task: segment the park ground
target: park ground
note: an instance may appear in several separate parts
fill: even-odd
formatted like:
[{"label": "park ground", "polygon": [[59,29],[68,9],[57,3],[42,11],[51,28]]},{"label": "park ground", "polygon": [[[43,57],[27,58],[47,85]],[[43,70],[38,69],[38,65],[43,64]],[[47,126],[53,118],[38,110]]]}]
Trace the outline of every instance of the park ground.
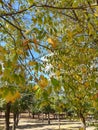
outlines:
[{"label": "park ground", "polygon": [[[21,117],[19,121],[19,124],[16,130],[59,130],[59,124],[58,120],[53,120],[52,118],[51,123],[52,124],[48,125],[48,121],[46,120],[42,121],[40,118],[40,120],[38,119],[34,119],[28,116],[24,116],[26,117]],[[63,119],[61,120],[60,121],[60,130],[83,130],[81,129],[80,129],[82,125],[80,121],[67,119]],[[0,130],[3,130],[4,124],[4,117],[0,118],[0,125],[1,129]],[[89,126],[88,125],[87,130],[98,130],[93,126]],[[10,121],[12,126],[12,119]]]}]

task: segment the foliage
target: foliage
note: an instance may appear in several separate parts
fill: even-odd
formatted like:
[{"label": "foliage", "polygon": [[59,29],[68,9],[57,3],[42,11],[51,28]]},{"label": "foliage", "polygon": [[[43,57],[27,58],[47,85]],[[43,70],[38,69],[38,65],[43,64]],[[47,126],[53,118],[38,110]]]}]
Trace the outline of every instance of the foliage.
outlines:
[{"label": "foliage", "polygon": [[[89,108],[93,107],[98,108],[98,86],[98,49],[98,0],[62,0],[63,1],[57,0],[27,0],[23,1],[21,0],[17,1],[13,0],[1,0],[0,3],[0,32],[0,61],[3,65],[0,65],[0,84],[2,84],[0,87],[0,93],[4,92],[2,98],[5,99],[8,94],[10,94],[11,100],[6,102],[13,101],[11,95],[17,92],[20,99],[21,92],[27,89],[30,84],[35,84],[35,87],[28,89],[31,91],[37,92],[37,95],[41,96],[40,92],[42,91],[44,96],[45,100],[50,101],[47,97],[52,90],[47,89],[51,80],[51,87],[53,86],[53,91],[57,92],[63,91],[64,96],[67,98],[68,104],[71,108],[72,106],[74,110],[79,110],[85,113]],[[50,71],[55,74],[53,77],[49,77],[49,82],[47,79],[48,74],[46,72],[44,68],[47,66],[47,62],[53,66]],[[47,56],[45,55],[53,55],[48,58],[48,61],[43,62],[42,57]],[[14,101],[17,99],[15,97]]]}]

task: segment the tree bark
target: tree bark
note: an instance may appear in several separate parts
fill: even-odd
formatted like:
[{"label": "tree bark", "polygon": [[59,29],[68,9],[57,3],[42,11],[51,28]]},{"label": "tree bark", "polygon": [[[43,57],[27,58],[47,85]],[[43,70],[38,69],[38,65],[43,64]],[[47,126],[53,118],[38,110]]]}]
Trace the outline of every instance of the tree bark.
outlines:
[{"label": "tree bark", "polygon": [[44,122],[44,113],[42,113],[42,122]]},{"label": "tree bark", "polygon": [[14,111],[13,116],[14,123],[13,126],[13,130],[17,129],[16,128],[16,113]]},{"label": "tree bark", "polygon": [[84,115],[81,113],[80,112],[80,117],[83,124],[83,126],[84,130],[86,130],[86,123]]},{"label": "tree bark", "polygon": [[33,120],[35,117],[35,113],[33,111],[32,116]]},{"label": "tree bark", "polygon": [[59,111],[58,118],[58,122],[59,130],[60,130],[60,113]]},{"label": "tree bark", "polygon": [[17,125],[18,127],[19,117],[19,112],[17,111],[18,112],[14,112],[13,115],[13,120],[14,122],[13,126],[13,130],[16,130]]},{"label": "tree bark", "polygon": [[5,130],[10,130],[10,113],[11,103],[7,103],[6,105],[5,118]]},{"label": "tree bark", "polygon": [[50,125],[50,114],[48,112],[48,125]]}]

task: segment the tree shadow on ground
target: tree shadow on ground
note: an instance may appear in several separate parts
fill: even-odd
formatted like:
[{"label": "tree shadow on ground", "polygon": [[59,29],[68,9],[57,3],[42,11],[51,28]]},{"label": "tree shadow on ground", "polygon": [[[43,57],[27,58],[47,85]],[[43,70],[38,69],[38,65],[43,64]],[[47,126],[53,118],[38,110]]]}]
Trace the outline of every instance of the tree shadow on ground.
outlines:
[{"label": "tree shadow on ground", "polygon": [[[16,127],[20,129],[26,129],[24,130],[29,129],[40,128],[44,127],[42,128],[44,129],[42,130],[60,130],[56,128],[52,127],[53,128],[43,128],[46,126],[48,125],[43,124],[45,125],[40,124],[38,125],[23,125]],[[79,130],[79,127],[73,127],[71,128],[64,128],[60,129],[61,130],[74,130],[74,128],[78,128]],[[41,129],[39,129],[39,130],[40,130]]]},{"label": "tree shadow on ground", "polygon": [[31,128],[39,128],[40,126],[40,128],[48,125],[46,124],[25,124],[27,125],[22,124],[24,125],[20,125],[16,128],[22,129]]},{"label": "tree shadow on ground", "polygon": [[5,124],[4,123],[4,122],[0,122],[0,126]]},{"label": "tree shadow on ground", "polygon": [[35,128],[47,126],[47,124],[28,124],[24,125],[20,125],[16,128],[22,129],[26,128],[24,129],[29,128]]},{"label": "tree shadow on ground", "polygon": [[[30,123],[35,123],[39,125],[48,125],[48,121],[41,122],[43,121],[39,120],[37,121],[31,120],[27,120],[29,121],[21,121],[23,122]],[[70,121],[72,122],[66,121],[60,121],[60,125],[66,125],[75,124],[80,125],[81,123],[82,122]],[[52,121],[54,122],[50,121],[50,125],[58,125],[58,121]],[[34,125],[35,125],[36,124],[34,124]]]},{"label": "tree shadow on ground", "polygon": [[71,129],[69,130],[78,129],[79,130],[80,126],[73,126],[68,128]]},{"label": "tree shadow on ground", "polygon": [[[22,129],[26,129],[24,130],[29,129],[40,128],[44,127],[43,128],[49,125],[47,124],[40,124],[36,123],[38,124],[29,124],[23,125],[25,124],[22,125],[20,125],[16,128]],[[74,127],[67,128],[63,128],[60,130],[72,130],[77,128],[77,129],[81,128],[78,126],[76,127],[72,126]],[[56,128],[52,127],[50,128],[45,128],[45,130],[59,130]],[[54,125],[57,126],[57,124],[50,124],[49,126],[53,125],[54,127]],[[62,124],[60,125],[67,125],[64,123]]]}]

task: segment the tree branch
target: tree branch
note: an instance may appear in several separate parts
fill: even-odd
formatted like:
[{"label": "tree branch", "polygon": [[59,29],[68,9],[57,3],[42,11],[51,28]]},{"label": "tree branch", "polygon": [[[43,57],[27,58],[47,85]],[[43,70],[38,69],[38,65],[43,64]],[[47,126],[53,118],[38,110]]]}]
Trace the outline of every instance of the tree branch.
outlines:
[{"label": "tree branch", "polygon": [[20,31],[21,31],[21,29],[11,22],[7,19],[2,16],[1,17],[2,19],[14,27]]},{"label": "tree branch", "polygon": [[77,21],[75,18],[69,15],[62,12],[58,12],[58,13],[67,17],[75,21]]},{"label": "tree branch", "polygon": [[[47,5],[36,5],[34,4],[30,6],[29,7],[22,10],[16,11],[16,12],[2,13],[0,16],[0,17],[5,16],[9,16],[13,15],[20,14],[32,8],[33,7],[41,7],[54,9],[63,10],[86,10],[89,6],[73,7],[59,7]],[[91,5],[91,8],[97,6],[98,6],[98,5]]]},{"label": "tree branch", "polygon": [[29,7],[22,10],[21,10],[14,12],[5,13],[0,15],[0,17],[5,16],[10,16],[23,13],[24,12],[35,6],[34,4],[30,6]]},{"label": "tree branch", "polygon": [[14,38],[10,32],[6,30],[6,28],[0,23],[1,26],[9,36],[13,39],[13,40],[15,44],[15,39]]}]

